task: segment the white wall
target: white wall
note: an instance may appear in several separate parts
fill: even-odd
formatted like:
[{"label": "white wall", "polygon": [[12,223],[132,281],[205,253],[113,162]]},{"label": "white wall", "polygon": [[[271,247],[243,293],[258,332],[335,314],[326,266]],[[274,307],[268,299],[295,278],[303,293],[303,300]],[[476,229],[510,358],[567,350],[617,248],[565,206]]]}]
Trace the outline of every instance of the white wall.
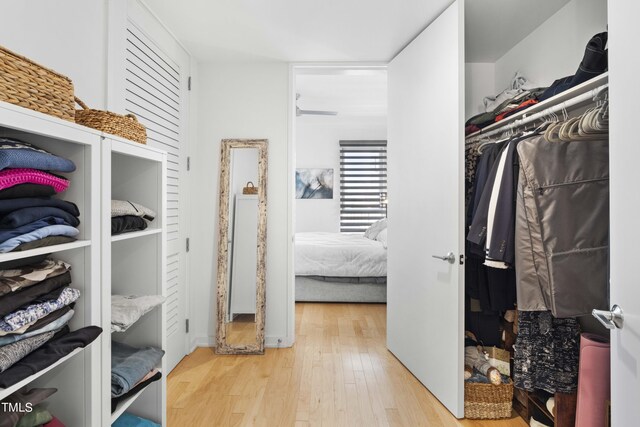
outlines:
[{"label": "white wall", "polygon": [[191,208],[190,311],[192,330],[192,345],[211,345],[215,342],[216,318],[215,292],[216,286],[218,195],[220,141],[224,138],[265,138],[269,140],[268,154],[267,219],[266,336],[267,344],[274,343],[281,337],[286,343],[288,312],[287,302],[288,250],[287,232],[289,220],[288,215],[288,89],[289,69],[286,63],[218,63],[199,65],[196,96],[198,97],[198,128],[197,143],[192,146],[192,169]]},{"label": "white wall", "polygon": [[495,64],[491,63],[465,63],[465,118],[469,118],[479,113],[484,111],[483,98],[496,92],[494,85],[495,79]]},{"label": "white wall", "polygon": [[322,231],[327,232],[339,232],[340,184],[339,140],[386,140],[387,136],[386,125],[386,116],[358,117],[353,116],[341,117],[304,116],[296,118],[296,168],[334,168],[334,199],[316,199],[296,200],[296,232]]},{"label": "white wall", "polygon": [[597,33],[605,31],[607,27],[607,0],[572,0],[544,23],[499,59],[495,64],[495,88],[498,93],[508,86],[515,72],[519,70],[525,77],[541,86],[549,86],[555,79],[574,74],[578,67],[584,53],[585,47],[590,38]]},{"label": "white wall", "polygon": [[69,77],[73,82],[76,95],[92,108],[104,108],[106,103],[106,26],[107,0],[62,0],[58,1],[42,0],[11,0],[2,2],[2,23],[0,27],[0,44],[6,48],[29,58],[37,63]]}]

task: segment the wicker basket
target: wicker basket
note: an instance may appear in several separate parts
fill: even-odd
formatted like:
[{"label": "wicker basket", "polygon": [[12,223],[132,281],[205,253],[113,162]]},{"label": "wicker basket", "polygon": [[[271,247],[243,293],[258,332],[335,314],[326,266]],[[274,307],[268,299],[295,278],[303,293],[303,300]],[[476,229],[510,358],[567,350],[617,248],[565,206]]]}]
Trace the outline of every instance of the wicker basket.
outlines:
[{"label": "wicker basket", "polygon": [[258,188],[254,186],[253,182],[249,181],[243,189],[243,194],[246,195],[253,195],[258,194]]},{"label": "wicker basket", "polygon": [[72,80],[54,71],[41,66],[27,58],[14,53],[0,46],[0,100],[70,121],[74,121],[74,92]]},{"label": "wicker basket", "polygon": [[75,111],[75,119],[76,123],[131,140],[141,144],[146,144],[146,130],[144,126],[138,122],[136,116],[132,114],[122,115],[106,111],[91,109],[76,96],[75,100],[83,109]]},{"label": "wicker basket", "polygon": [[509,380],[509,383],[498,385],[479,383],[464,383],[464,396],[465,400],[464,409],[465,417],[471,419],[491,419],[510,418],[512,413],[513,387],[513,382]]}]

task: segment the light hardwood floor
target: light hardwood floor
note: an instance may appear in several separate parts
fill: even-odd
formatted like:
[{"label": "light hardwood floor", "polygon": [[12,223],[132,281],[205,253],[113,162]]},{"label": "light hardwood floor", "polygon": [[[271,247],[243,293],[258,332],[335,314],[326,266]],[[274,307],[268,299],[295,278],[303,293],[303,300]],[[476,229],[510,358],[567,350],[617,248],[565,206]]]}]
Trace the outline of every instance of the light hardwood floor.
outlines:
[{"label": "light hardwood floor", "polygon": [[181,362],[168,378],[168,427],[266,426],[271,427],[296,426],[410,426],[520,427],[528,425],[520,418],[498,421],[456,420],[403,366],[386,348],[386,306],[381,304],[329,304],[305,303],[296,305],[296,343],[293,348],[269,349],[261,356],[217,356],[210,348],[199,348]]}]

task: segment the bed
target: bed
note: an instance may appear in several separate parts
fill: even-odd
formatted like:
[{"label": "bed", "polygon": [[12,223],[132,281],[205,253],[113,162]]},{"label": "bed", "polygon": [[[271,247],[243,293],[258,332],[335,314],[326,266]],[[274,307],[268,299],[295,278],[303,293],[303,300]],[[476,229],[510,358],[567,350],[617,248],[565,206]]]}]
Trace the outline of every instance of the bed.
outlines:
[{"label": "bed", "polygon": [[295,249],[296,301],[315,302],[349,302],[382,303],[386,302],[386,277],[387,257],[386,240],[376,240],[353,234],[318,232],[296,233],[295,240]]}]

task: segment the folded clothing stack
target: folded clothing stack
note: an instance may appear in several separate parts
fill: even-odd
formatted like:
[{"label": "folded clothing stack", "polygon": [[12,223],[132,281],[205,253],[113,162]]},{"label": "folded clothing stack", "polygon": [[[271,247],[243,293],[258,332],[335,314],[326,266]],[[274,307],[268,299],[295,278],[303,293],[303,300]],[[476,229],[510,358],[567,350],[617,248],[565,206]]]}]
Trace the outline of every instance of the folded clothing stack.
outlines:
[{"label": "folded clothing stack", "polygon": [[112,295],[111,300],[112,309],[111,322],[111,332],[124,332],[145,314],[150,311],[155,307],[165,302],[166,297],[157,295],[141,296],[134,296]]},{"label": "folded clothing stack", "polygon": [[70,265],[62,261],[39,256],[2,264],[6,268],[0,271],[0,387],[8,387],[50,365],[79,347],[83,347],[93,341],[101,332],[101,328],[91,327],[85,328],[70,333],[67,325],[74,314],[73,306],[80,294],[79,290],[68,287],[71,283]]},{"label": "folded clothing stack", "polygon": [[77,227],[79,223],[79,210],[75,204],[51,197],[68,189],[69,181],[65,178],[51,172],[61,172],[66,173],[75,171],[75,165],[72,161],[55,155],[28,143],[15,139],[0,137],[0,253],[24,250],[74,241],[79,233]]},{"label": "folded clothing stack", "polygon": [[116,410],[118,403],[130,396],[135,394],[153,382],[160,380],[162,375],[156,367],[159,363],[164,355],[164,351],[153,347],[136,348],[116,341],[112,341],[112,352],[111,363],[112,367],[111,382],[112,406],[112,413]]},{"label": "folded clothing stack", "polygon": [[152,210],[142,205],[128,201],[112,200],[111,205],[111,234],[115,235],[135,231],[144,230],[148,226],[147,221],[153,221],[157,214]]},{"label": "folded clothing stack", "polygon": [[36,388],[28,390],[24,388],[15,392],[3,400],[2,403],[7,403],[12,405],[0,405],[0,427],[15,427],[58,426],[64,427],[42,404],[43,401],[55,393],[58,390],[54,388]]}]

